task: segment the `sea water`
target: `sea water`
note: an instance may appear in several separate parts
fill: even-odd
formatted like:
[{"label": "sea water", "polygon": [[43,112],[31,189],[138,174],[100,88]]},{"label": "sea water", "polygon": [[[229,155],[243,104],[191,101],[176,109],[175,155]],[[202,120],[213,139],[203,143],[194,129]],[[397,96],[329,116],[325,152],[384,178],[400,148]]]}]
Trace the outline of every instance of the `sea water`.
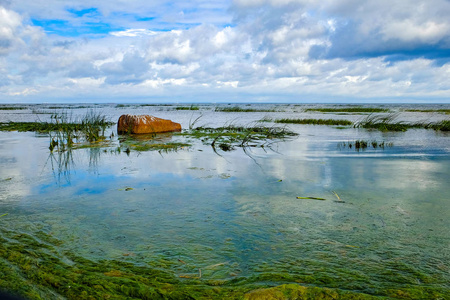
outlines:
[{"label": "sea water", "polygon": [[[7,214],[0,219],[1,226],[32,235],[41,230],[62,241],[60,248],[92,260],[122,260],[139,265],[157,266],[177,276],[202,270],[202,279],[227,280],[272,274],[264,279],[274,285],[290,280],[281,280],[273,274],[286,274],[294,278],[315,278],[315,285],[367,292],[413,285],[449,289],[450,275],[450,135],[444,132],[422,129],[411,129],[405,132],[382,132],[350,127],[299,125],[292,124],[287,126],[300,135],[287,141],[280,141],[267,147],[238,148],[231,152],[217,151],[198,140],[190,140],[192,145],[174,152],[117,152],[115,147],[120,146],[115,127],[108,128],[107,134],[114,133],[113,145],[105,148],[78,149],[61,153],[51,153],[48,148],[48,137],[32,133],[0,132],[0,215]],[[216,127],[232,124],[247,125],[262,119],[291,118],[327,118],[348,119],[355,122],[364,118],[364,114],[326,114],[304,111],[304,107],[291,105],[254,105],[250,108],[276,111],[235,113],[215,112],[216,105],[201,105],[199,111],[178,111],[169,106],[129,106],[101,105],[77,108],[37,105],[11,112],[0,112],[0,122],[46,120],[53,111],[70,112],[76,118],[91,109],[105,114],[114,121],[123,113],[149,114],[179,122],[186,128],[200,115],[197,125]],[[412,122],[447,120],[449,115],[434,113],[404,112],[404,105],[387,107],[398,112],[398,119]],[[385,148],[356,149],[344,146],[356,140],[384,142]],[[182,138],[168,134],[164,139],[177,141]],[[276,126],[269,122],[257,124],[263,126]]]}]

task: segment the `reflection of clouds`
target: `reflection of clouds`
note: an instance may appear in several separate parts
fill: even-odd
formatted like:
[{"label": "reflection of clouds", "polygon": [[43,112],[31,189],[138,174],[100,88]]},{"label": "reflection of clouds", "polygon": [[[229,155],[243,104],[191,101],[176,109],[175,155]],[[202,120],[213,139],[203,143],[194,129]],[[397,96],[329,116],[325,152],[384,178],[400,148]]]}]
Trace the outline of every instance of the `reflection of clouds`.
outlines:
[{"label": "reflection of clouds", "polygon": [[20,198],[31,194],[32,180],[38,180],[46,161],[46,155],[44,151],[38,151],[43,148],[42,140],[34,138],[33,134],[27,133],[0,133],[0,142],[2,146],[0,150],[0,200],[5,200],[9,201],[16,200],[20,200]]},{"label": "reflection of clouds", "polygon": [[438,187],[444,183],[443,179],[448,177],[448,163],[443,164],[437,161],[433,161],[401,159],[401,160],[379,162],[374,168],[376,179],[380,184],[386,188],[399,189],[416,189],[425,190]]}]

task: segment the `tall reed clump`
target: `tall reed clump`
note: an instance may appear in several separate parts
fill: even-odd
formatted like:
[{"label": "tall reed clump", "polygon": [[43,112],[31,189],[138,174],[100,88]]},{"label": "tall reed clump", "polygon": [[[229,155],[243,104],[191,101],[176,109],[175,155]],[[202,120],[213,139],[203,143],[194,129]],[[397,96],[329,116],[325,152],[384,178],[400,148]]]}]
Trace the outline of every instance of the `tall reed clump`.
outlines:
[{"label": "tall reed clump", "polygon": [[400,121],[395,121],[396,115],[392,113],[391,115],[385,116],[373,115],[369,115],[368,117],[354,125],[354,127],[370,129],[376,129],[382,131],[405,131],[410,128],[414,127],[414,125],[408,124],[404,122]]},{"label": "tall reed clump", "polygon": [[52,152],[56,147],[60,151],[64,151],[73,147],[76,142],[86,141],[90,143],[99,141],[105,139],[104,133],[107,127],[113,125],[114,123],[107,120],[105,116],[95,112],[89,111],[82,117],[80,121],[73,120],[71,117],[64,113],[60,114],[53,114],[51,117],[51,122],[49,126],[52,129],[48,131],[50,138],[50,144],[49,148]]},{"label": "tall reed clump", "polygon": [[413,123],[407,123],[400,121],[394,121],[397,115],[393,114],[386,116],[379,116],[371,115],[366,118],[362,121],[353,126],[356,127],[371,129],[376,129],[382,131],[407,131],[408,129],[417,128],[432,129],[442,131],[450,131],[450,120],[445,120],[435,123],[419,123],[421,122]]}]

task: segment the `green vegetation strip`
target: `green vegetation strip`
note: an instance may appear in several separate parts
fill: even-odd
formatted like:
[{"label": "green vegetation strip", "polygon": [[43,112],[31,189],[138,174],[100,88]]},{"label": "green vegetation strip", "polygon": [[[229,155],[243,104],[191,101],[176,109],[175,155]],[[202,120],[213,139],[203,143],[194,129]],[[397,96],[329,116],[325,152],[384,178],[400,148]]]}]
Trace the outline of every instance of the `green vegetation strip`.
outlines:
[{"label": "green vegetation strip", "polygon": [[374,129],[386,132],[389,131],[406,131],[409,129],[417,128],[430,129],[442,131],[450,131],[450,120],[444,120],[440,122],[432,123],[407,123],[400,121],[395,121],[395,114],[390,116],[370,116],[364,120],[354,125],[356,126],[354,127],[370,129]]},{"label": "green vegetation strip", "polygon": [[[169,260],[161,258],[157,261],[143,261],[138,265],[127,261],[126,257],[120,260],[105,260],[95,261],[84,258],[70,251],[64,250],[63,242],[42,231],[37,231],[33,235],[8,229],[3,224],[0,228],[0,289],[23,296],[30,300],[41,299],[55,299],[61,297],[69,299],[249,299],[379,299],[377,297],[362,293],[346,291],[341,289],[299,285],[298,282],[309,284],[319,283],[324,280],[318,273],[316,279],[311,276],[302,276],[286,274],[261,273],[250,277],[240,277],[229,280],[214,280],[202,277],[190,277],[178,275],[159,269],[161,265],[177,264],[177,259]],[[381,296],[402,299],[445,299],[448,289],[431,287],[426,285],[417,286],[403,285],[401,289],[390,289],[379,291]]]},{"label": "green vegetation strip", "polygon": [[358,107],[346,107],[344,108],[308,108],[304,110],[307,111],[328,112],[348,112],[361,113],[359,112],[368,113],[390,112],[389,111],[389,109],[381,108]]},{"label": "green vegetation strip", "polygon": [[271,127],[259,126],[254,127],[236,126],[228,126],[224,127],[213,128],[209,127],[197,127],[179,134],[186,137],[190,137],[201,140],[205,144],[210,144],[214,149],[217,145],[222,151],[228,151],[233,150],[236,146],[243,147],[253,147],[258,145],[262,147],[266,144],[269,144],[274,141],[285,140],[298,135],[284,127],[279,127],[275,126]]},{"label": "green vegetation strip", "polygon": [[179,106],[175,107],[175,110],[199,110],[199,107],[197,106]]},{"label": "green vegetation strip", "polygon": [[350,121],[348,120],[344,120],[324,119],[277,119],[279,120],[275,120],[275,123],[298,124],[302,124],[319,125],[350,125],[354,124]]},{"label": "green vegetation strip", "polygon": [[0,106],[0,110],[22,110],[27,109],[26,107],[10,106]]},{"label": "green vegetation strip", "polygon": [[278,110],[268,109],[261,109],[243,108],[236,106],[234,107],[216,107],[215,110],[217,112],[275,112]]},{"label": "green vegetation strip", "polygon": [[450,114],[450,109],[407,109],[404,111],[411,112],[424,112],[437,113],[441,113]]}]

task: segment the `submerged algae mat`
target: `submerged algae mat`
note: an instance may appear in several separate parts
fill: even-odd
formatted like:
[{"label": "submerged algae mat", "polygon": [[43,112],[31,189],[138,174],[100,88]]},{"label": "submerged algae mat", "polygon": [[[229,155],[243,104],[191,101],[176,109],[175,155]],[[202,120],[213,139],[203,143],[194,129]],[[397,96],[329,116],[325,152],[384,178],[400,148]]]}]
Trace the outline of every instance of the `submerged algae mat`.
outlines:
[{"label": "submerged algae mat", "polygon": [[[0,232],[0,288],[20,295],[29,299],[188,299],[350,299],[379,299],[383,298],[355,292],[294,284],[284,284],[269,288],[276,282],[288,282],[296,279],[284,274],[262,274],[249,278],[234,279],[229,281],[203,280],[199,277],[188,280],[182,280],[167,272],[150,265],[139,265],[117,260],[106,260],[96,261],[88,260],[67,251],[60,251],[58,247],[63,243],[40,230],[33,236],[27,234],[2,228]],[[402,290],[386,290],[384,296],[402,299],[445,299],[448,291],[423,288],[411,288]]]}]

